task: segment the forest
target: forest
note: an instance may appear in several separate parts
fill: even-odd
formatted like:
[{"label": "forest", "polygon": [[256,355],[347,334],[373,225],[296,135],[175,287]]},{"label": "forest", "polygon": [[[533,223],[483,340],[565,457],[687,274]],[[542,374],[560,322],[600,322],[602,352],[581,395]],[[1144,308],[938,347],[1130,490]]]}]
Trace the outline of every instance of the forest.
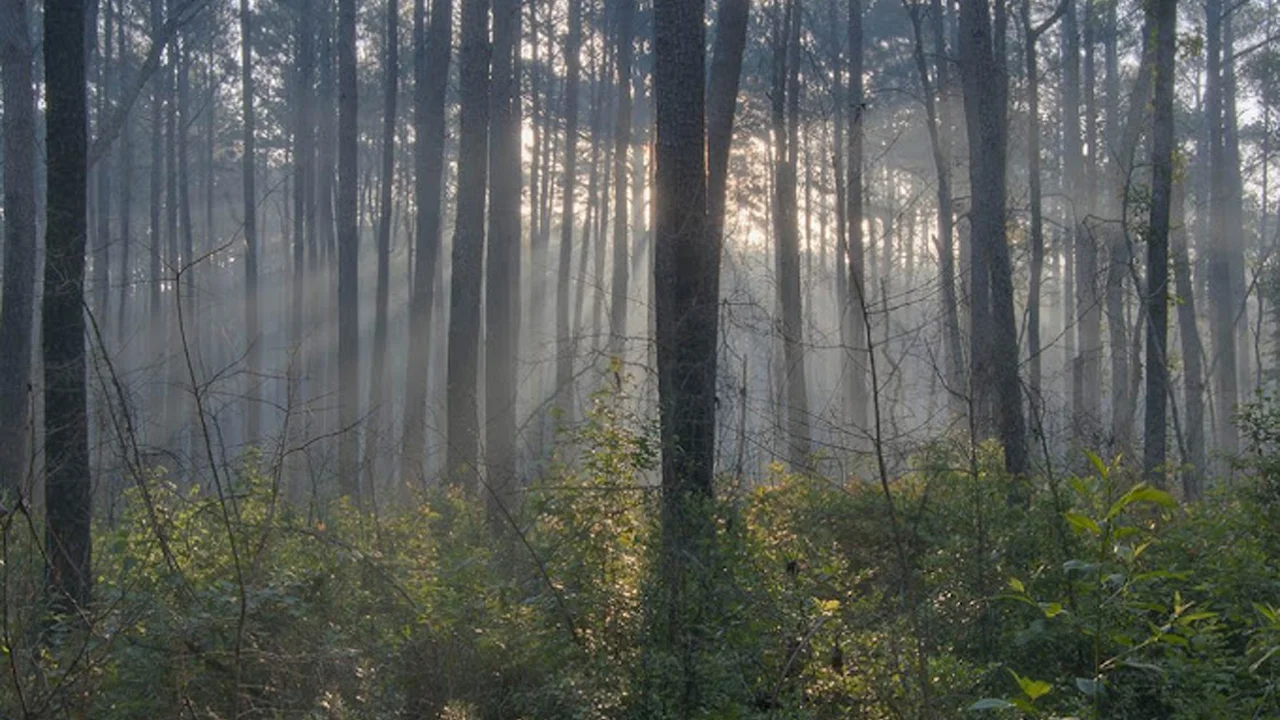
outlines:
[{"label": "forest", "polygon": [[1256,0],[0,0],[3,255],[0,259],[0,719],[794,719],[945,720],[974,717],[1079,720],[1280,718],[1280,191],[1280,7]]}]

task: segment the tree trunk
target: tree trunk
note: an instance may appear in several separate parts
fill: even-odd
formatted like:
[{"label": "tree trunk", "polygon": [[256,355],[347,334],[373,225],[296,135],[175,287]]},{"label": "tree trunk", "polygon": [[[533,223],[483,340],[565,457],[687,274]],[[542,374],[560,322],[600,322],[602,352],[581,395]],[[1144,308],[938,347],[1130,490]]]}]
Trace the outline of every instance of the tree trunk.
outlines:
[{"label": "tree trunk", "polygon": [[848,305],[841,312],[849,344],[845,361],[852,404],[849,419],[856,432],[867,427],[869,398],[867,384],[868,358],[869,349],[865,325],[870,298],[867,292],[864,263],[863,216],[864,193],[863,180],[863,114],[864,108],[862,0],[850,0],[848,29],[849,65],[848,108],[848,139],[845,192],[847,241],[845,246],[848,256],[840,260],[841,272],[847,273]]},{"label": "tree trunk", "polygon": [[255,170],[255,152],[256,134],[252,56],[252,16],[248,0],[240,0],[242,97],[243,147],[242,163],[245,253],[245,339],[247,347],[247,386],[245,398],[245,428],[244,439],[248,444],[260,441],[260,405],[257,391],[260,375],[261,356],[260,317],[258,291],[258,272],[259,242],[257,232]]},{"label": "tree trunk", "polygon": [[358,464],[359,437],[357,425],[360,413],[359,370],[359,303],[358,286],[359,274],[358,187],[358,116],[355,0],[338,0],[337,46],[338,64],[337,200],[336,204],[337,230],[336,234],[338,286],[338,400],[339,406],[338,487],[341,494],[363,504],[368,499],[361,497]]},{"label": "tree trunk", "polygon": [[[1018,352],[1013,305],[1012,273],[1005,227],[1005,165],[1007,150],[1005,106],[1003,55],[998,55],[986,0],[961,4],[961,68],[970,159],[971,213],[975,316],[979,299],[975,288],[980,284],[988,285],[990,306],[983,315],[987,328],[975,322],[975,336],[989,343],[989,369],[976,364],[972,372],[973,382],[993,383],[997,424],[1004,449],[1006,470],[1014,476],[1025,476],[1029,469],[1018,367]],[[1001,23],[997,20],[995,36],[999,37]]]},{"label": "tree trunk", "polygon": [[573,353],[573,329],[570,323],[570,286],[576,177],[580,64],[579,56],[582,39],[582,0],[569,0],[569,24],[564,53],[566,67],[564,98],[565,141],[562,186],[559,261],[559,276],[556,301],[556,406],[567,415],[572,407]]},{"label": "tree trunk", "polygon": [[607,353],[621,361],[627,328],[627,300],[629,280],[628,235],[628,215],[630,208],[627,203],[628,175],[628,154],[632,141],[632,106],[631,83],[634,35],[635,0],[618,0],[616,5],[617,39],[616,56],[618,101],[614,151],[614,192],[613,267],[611,292],[610,339]]},{"label": "tree trunk", "polygon": [[1197,323],[1196,302],[1187,242],[1185,219],[1185,187],[1182,181],[1174,181],[1172,193],[1172,217],[1170,231],[1170,242],[1178,303],[1177,308],[1178,329],[1183,364],[1184,444],[1182,487],[1185,499],[1194,500],[1200,497],[1203,477],[1206,467],[1204,428],[1204,394],[1203,349]]},{"label": "tree trunk", "polygon": [[450,56],[452,13],[452,0],[433,0],[429,30],[425,28],[424,0],[414,0],[414,46],[415,204],[418,214],[416,228],[413,290],[410,303],[409,354],[406,370],[402,482],[420,485],[425,479],[425,412],[428,373],[431,316],[434,294],[434,281],[439,254],[442,211],[441,200],[445,122],[445,97]]},{"label": "tree trunk", "polygon": [[485,445],[490,521],[494,527],[505,526],[507,513],[516,511],[516,386],[519,321],[521,231],[521,125],[518,62],[521,21],[519,0],[495,0],[490,139],[490,197],[487,276],[486,281],[486,346],[485,361],[486,441]]},{"label": "tree trunk", "polygon": [[939,274],[942,293],[941,299],[946,354],[947,388],[953,415],[962,413],[962,403],[964,378],[962,342],[959,328],[958,305],[953,238],[954,219],[952,207],[950,122],[947,116],[948,103],[946,98],[947,76],[946,48],[943,27],[941,0],[934,0],[932,7],[934,48],[936,59],[937,93],[941,100],[941,109],[937,101],[926,60],[920,14],[920,4],[909,4],[908,10],[913,29],[915,61],[923,92],[927,123],[936,176],[937,197],[937,236],[935,244],[939,259]]},{"label": "tree trunk", "polygon": [[30,24],[26,0],[13,0],[0,7],[0,22],[10,30],[0,35],[0,70],[3,74],[4,200],[4,271],[2,297],[0,301],[0,493],[4,494],[3,502],[10,503],[29,491],[27,473],[30,466],[27,443],[31,406],[30,390],[36,274],[36,134],[35,85],[32,68],[33,49],[29,32]]},{"label": "tree trunk", "polygon": [[1147,286],[1146,390],[1144,454],[1144,471],[1149,479],[1162,487],[1166,452],[1166,405],[1168,389],[1167,329],[1168,293],[1168,255],[1172,186],[1172,160],[1174,137],[1173,99],[1176,46],[1176,0],[1163,0],[1148,7],[1148,25],[1155,27],[1155,63],[1154,114],[1151,159],[1153,176],[1148,237]]},{"label": "tree trunk", "polygon": [[[1094,63],[1094,21],[1092,15],[1093,2],[1085,2],[1083,87],[1085,112],[1084,123],[1084,143],[1088,157],[1095,160],[1087,166],[1083,163],[1084,152],[1080,156],[1078,183],[1075,188],[1076,246],[1076,291],[1079,310],[1079,357],[1073,372],[1073,383],[1079,391],[1076,418],[1077,436],[1084,445],[1096,447],[1101,438],[1102,339],[1101,335],[1102,301],[1098,279],[1100,267],[1097,241],[1086,221],[1094,211],[1095,180],[1100,154],[1096,135],[1097,120]],[[1068,126],[1074,109],[1082,103],[1076,102],[1068,110]],[[1072,149],[1070,143],[1066,152],[1070,160]],[[1068,139],[1073,137],[1068,129]]]},{"label": "tree trunk", "polygon": [[[125,346],[127,319],[127,303],[133,283],[133,278],[130,254],[132,246],[131,226],[133,202],[133,136],[132,117],[126,113],[122,123],[120,142],[120,255],[119,292],[116,310],[116,339],[118,349]],[[129,63],[129,46],[125,29],[126,22],[116,22],[120,69],[119,78],[123,86],[127,82],[126,69]],[[207,112],[212,113],[212,107]],[[6,207],[11,207],[6,201]]]},{"label": "tree trunk", "polygon": [[[696,715],[700,705],[701,675],[694,611],[704,601],[697,593],[696,558],[707,558],[713,538],[709,504],[713,493],[719,268],[719,239],[708,232],[707,143],[705,76],[705,3],[701,0],[655,0],[655,102],[656,106],[655,249],[656,329],[662,471],[662,534],[661,575],[668,618],[666,639],[679,664],[675,675],[683,680],[674,690],[675,716],[686,717]],[[727,148],[728,136],[715,140]]]},{"label": "tree trunk", "polygon": [[[309,240],[314,243],[315,201],[313,165],[314,161],[314,117],[312,108],[314,87],[314,50],[313,5],[311,0],[301,0],[297,24],[297,105],[295,118],[293,158],[295,171],[294,194],[295,216],[292,255],[292,275],[290,287],[290,357],[287,370],[287,408],[291,415],[289,419],[289,446],[296,447],[306,436],[307,413],[302,395],[301,379],[308,362],[304,332],[307,271],[306,254]],[[290,495],[296,500],[302,499],[302,464],[293,464],[290,473]]]},{"label": "tree trunk", "polygon": [[1207,278],[1211,309],[1213,360],[1211,364],[1215,382],[1214,407],[1217,420],[1217,444],[1224,453],[1234,454],[1239,446],[1237,430],[1230,419],[1239,396],[1234,326],[1237,307],[1232,289],[1232,239],[1229,235],[1230,177],[1224,131],[1223,68],[1223,31],[1224,16],[1222,0],[1206,0],[1206,23],[1207,73],[1205,95],[1205,118],[1209,128],[1210,174],[1210,235],[1207,250],[1208,257]]},{"label": "tree trunk", "polygon": [[716,24],[717,28],[710,71],[710,80],[706,96],[707,152],[708,173],[707,182],[708,231],[715,244],[718,258],[722,245],[725,220],[728,164],[751,0],[719,0]]},{"label": "tree trunk", "polygon": [[798,82],[800,11],[796,0],[787,0],[784,11],[780,3],[773,10],[784,17],[775,16],[774,69],[772,104],[775,156],[775,240],[778,301],[782,310],[781,330],[784,354],[783,398],[786,411],[786,434],[789,459],[793,470],[800,471],[807,467],[810,451],[809,426],[802,340],[802,316],[799,258],[799,233],[797,200]]},{"label": "tree trunk", "polygon": [[[99,323],[105,325],[108,314],[109,290],[109,251],[111,243],[111,188],[112,172],[110,155],[106,153],[96,165],[96,228],[93,252],[93,311]],[[112,113],[113,106],[112,91],[114,77],[112,41],[114,19],[112,2],[104,0],[105,8],[103,14],[104,25],[99,49],[97,127],[101,130]]]},{"label": "tree trunk", "polygon": [[[164,89],[159,77],[153,77],[151,97],[151,135],[149,177],[149,254],[148,361],[156,363],[163,369],[164,347],[164,331],[161,296],[162,282],[162,231],[163,151],[164,129],[163,115]],[[153,44],[159,42],[162,35],[163,13],[161,0],[150,0],[150,27]],[[148,408],[153,412],[162,406],[165,388],[163,382],[152,382]]]},{"label": "tree trunk", "polygon": [[87,623],[77,611],[89,604],[92,583],[90,526],[92,507],[88,444],[84,298],[85,241],[87,230],[87,133],[85,31],[85,3],[81,0],[47,0],[44,7],[44,40],[47,184],[46,256],[42,305],[42,335],[45,417],[46,566],[48,599],[55,612],[71,614]]},{"label": "tree trunk", "polygon": [[446,475],[472,492],[479,490],[477,461],[479,424],[477,400],[482,272],[485,231],[489,110],[489,0],[463,0],[460,54],[460,119],[457,208],[452,256],[452,273],[448,341],[448,415]]},{"label": "tree trunk", "polygon": [[1050,18],[1038,25],[1033,25],[1031,15],[1031,0],[1022,0],[1021,16],[1025,41],[1024,51],[1028,86],[1028,128],[1027,147],[1029,188],[1031,253],[1030,264],[1030,284],[1027,301],[1028,321],[1029,389],[1034,418],[1040,415],[1035,409],[1042,403],[1041,314],[1041,291],[1045,250],[1042,213],[1039,100],[1039,77],[1037,47],[1039,37],[1052,26],[1065,9],[1065,5]]},{"label": "tree trunk", "polygon": [[377,284],[375,290],[375,320],[369,384],[369,411],[365,427],[364,460],[364,487],[362,491],[372,505],[376,497],[376,482],[379,475],[378,459],[383,450],[383,425],[386,414],[383,408],[386,365],[390,271],[390,252],[392,225],[395,158],[395,139],[399,65],[398,60],[399,40],[398,31],[399,9],[398,0],[388,0],[386,11],[385,62],[384,71],[384,106],[378,228],[377,233]]}]

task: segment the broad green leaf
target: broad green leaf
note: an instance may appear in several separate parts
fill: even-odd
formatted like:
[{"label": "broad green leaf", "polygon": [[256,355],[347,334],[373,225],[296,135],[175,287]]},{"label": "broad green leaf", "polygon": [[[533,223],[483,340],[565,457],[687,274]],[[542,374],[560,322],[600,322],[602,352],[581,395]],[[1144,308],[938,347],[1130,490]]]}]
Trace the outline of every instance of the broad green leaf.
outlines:
[{"label": "broad green leaf", "polygon": [[1011,589],[1018,593],[1025,594],[1026,590],[1024,584],[1018,578],[1014,577],[1009,579],[1008,584]]},{"label": "broad green leaf", "polygon": [[995,710],[1008,709],[1015,707],[1013,703],[1003,699],[993,698],[984,698],[972,704],[968,709],[971,711]]},{"label": "broad green leaf", "polygon": [[1109,469],[1101,458],[1096,454],[1090,451],[1086,450],[1085,453],[1101,478],[1106,479],[1109,475]]},{"label": "broad green leaf", "polygon": [[1010,671],[1023,693],[1033,701],[1046,694],[1051,691],[1052,687],[1050,683],[1021,676],[1012,670]]},{"label": "broad green leaf", "polygon": [[1065,517],[1069,524],[1078,531],[1091,533],[1096,536],[1101,534],[1102,530],[1096,521],[1080,513],[1072,511],[1065,512]]}]

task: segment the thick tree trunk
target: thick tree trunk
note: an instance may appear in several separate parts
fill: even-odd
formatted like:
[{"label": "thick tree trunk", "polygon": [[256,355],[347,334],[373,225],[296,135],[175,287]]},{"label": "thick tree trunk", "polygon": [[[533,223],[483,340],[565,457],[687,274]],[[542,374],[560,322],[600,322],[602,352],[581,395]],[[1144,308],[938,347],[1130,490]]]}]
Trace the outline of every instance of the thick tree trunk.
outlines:
[{"label": "thick tree trunk", "polygon": [[[705,78],[705,3],[701,0],[655,0],[655,99],[656,103],[655,248],[656,330],[662,470],[662,583],[667,617],[666,640],[679,665],[675,676],[683,680],[673,691],[676,717],[697,715],[702,680],[698,657],[699,644],[692,614],[703,599],[697,593],[696,566],[689,558],[706,558],[713,538],[708,506],[713,493],[719,269],[719,239],[708,232],[707,145]],[[715,140],[727,147],[728,137]]]},{"label": "thick tree trunk", "polygon": [[363,504],[367,499],[361,497],[358,463],[359,437],[357,426],[360,412],[359,371],[359,281],[358,180],[358,116],[355,0],[338,0],[337,46],[338,66],[337,198],[336,203],[337,229],[336,234],[338,287],[337,291],[338,339],[338,398],[339,408],[338,489],[341,494]]},{"label": "thick tree trunk", "polygon": [[[1076,272],[1076,292],[1079,309],[1079,355],[1073,373],[1073,383],[1078,390],[1075,417],[1077,437],[1086,447],[1096,447],[1101,439],[1102,340],[1101,329],[1103,295],[1100,291],[1098,242],[1086,221],[1093,213],[1095,205],[1094,194],[1098,161],[1084,165],[1082,152],[1075,192]],[[1098,124],[1094,64],[1094,20],[1092,16],[1093,2],[1084,2],[1084,64],[1082,76],[1085,112],[1084,121],[1084,146],[1090,159],[1100,158],[1096,129]],[[1074,109],[1082,104],[1076,101],[1068,110],[1068,126]],[[1068,158],[1072,151],[1070,143],[1067,148]],[[1068,139],[1073,137],[1068,129]]]},{"label": "thick tree trunk", "polygon": [[414,46],[415,204],[418,214],[415,233],[414,282],[410,304],[409,355],[406,369],[402,482],[420,485],[425,479],[425,418],[429,356],[431,315],[435,288],[434,283],[439,254],[442,211],[441,200],[445,122],[445,101],[450,55],[452,15],[452,0],[433,0],[429,30],[425,26],[424,0],[414,0]]},{"label": "thick tree trunk", "polygon": [[479,489],[477,460],[479,427],[477,393],[480,335],[481,290],[484,252],[489,110],[489,0],[462,0],[460,67],[460,121],[457,207],[452,258],[452,274],[448,339],[447,439],[446,476],[473,492]]},{"label": "thick tree trunk", "polygon": [[974,252],[975,317],[979,300],[976,288],[981,283],[989,286],[989,309],[982,314],[986,328],[975,322],[975,335],[990,343],[988,348],[978,348],[990,364],[989,369],[976,364],[972,372],[973,382],[993,383],[997,425],[1004,448],[1006,471],[1016,476],[1024,476],[1029,469],[1018,367],[1018,353],[1013,304],[1012,274],[1005,224],[1005,165],[1007,150],[1007,135],[1005,117],[1007,99],[1003,87],[1003,56],[997,53],[1001,22],[997,21],[994,34],[986,0],[961,4],[961,68],[970,159],[969,173],[973,199],[970,213]]},{"label": "thick tree trunk", "polygon": [[800,13],[796,0],[787,0],[785,7],[775,6],[775,13],[783,13],[786,17],[775,17],[774,64],[772,104],[775,156],[774,206],[777,283],[778,301],[782,311],[781,327],[784,355],[783,392],[788,453],[792,469],[799,471],[807,467],[811,449],[802,341],[802,321],[799,256],[799,232],[797,199],[798,81]]},{"label": "thick tree trunk", "polygon": [[1152,169],[1152,193],[1147,238],[1147,307],[1145,429],[1143,467],[1148,478],[1159,485],[1163,485],[1166,450],[1166,405],[1168,390],[1167,328],[1168,322],[1168,256],[1172,186],[1172,161],[1174,137],[1173,105],[1177,17],[1176,0],[1161,0],[1148,6],[1148,25],[1155,29],[1155,65],[1154,114],[1151,157]]},{"label": "thick tree trunk", "polygon": [[0,35],[0,70],[3,74],[4,200],[4,263],[3,294],[0,300],[0,490],[6,503],[15,502],[18,494],[29,492],[27,473],[32,464],[27,455],[28,424],[31,411],[29,392],[32,363],[36,268],[36,134],[35,85],[32,68],[32,45],[29,33],[30,24],[26,0],[13,0],[0,6],[0,22],[10,30]]},{"label": "thick tree trunk", "polygon": [[395,158],[395,139],[399,65],[398,58],[399,42],[398,29],[399,11],[398,0],[387,0],[383,99],[384,105],[377,239],[377,275],[375,293],[375,319],[369,383],[369,410],[365,428],[364,459],[364,487],[361,492],[373,503],[376,496],[376,482],[379,476],[379,456],[383,454],[384,418],[388,415],[383,408],[386,366],[390,272],[390,252],[392,225]]},{"label": "thick tree trunk", "polygon": [[85,6],[84,0],[47,0],[44,6],[44,42],[47,184],[46,256],[42,305],[42,335],[45,417],[46,566],[48,599],[53,609],[83,619],[76,609],[88,607],[91,591],[91,490],[88,444],[84,298],[85,251],[87,228],[87,127],[85,49]]},{"label": "thick tree trunk", "polygon": [[716,253],[718,258],[722,244],[725,220],[728,165],[750,6],[750,0],[720,0],[717,12],[717,28],[706,98],[707,150],[707,182],[708,232],[716,244]]},{"label": "thick tree trunk", "polygon": [[520,95],[519,90],[520,0],[494,0],[494,19],[489,161],[490,191],[485,337],[486,468],[490,521],[494,527],[505,527],[508,513],[516,510],[516,383],[519,323],[521,228]]},{"label": "thick tree trunk", "polygon": [[1205,93],[1205,118],[1209,129],[1210,181],[1209,196],[1210,236],[1206,248],[1208,256],[1207,278],[1211,315],[1213,360],[1211,364],[1215,382],[1214,405],[1217,427],[1216,437],[1219,448],[1227,454],[1237,452],[1239,444],[1237,431],[1230,419],[1239,396],[1234,326],[1237,306],[1232,288],[1232,244],[1235,240],[1229,236],[1230,178],[1224,129],[1223,72],[1223,0],[1208,0],[1205,5],[1206,25],[1207,74]]}]

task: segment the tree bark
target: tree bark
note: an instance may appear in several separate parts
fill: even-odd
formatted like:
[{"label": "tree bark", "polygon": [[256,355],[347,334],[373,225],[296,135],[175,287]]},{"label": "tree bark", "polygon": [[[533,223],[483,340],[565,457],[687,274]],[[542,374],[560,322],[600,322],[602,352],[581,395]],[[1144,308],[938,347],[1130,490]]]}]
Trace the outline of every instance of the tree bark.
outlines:
[{"label": "tree bark", "polygon": [[574,357],[573,328],[570,322],[570,284],[574,223],[574,208],[577,165],[578,116],[580,73],[580,51],[582,40],[582,0],[569,0],[569,21],[564,52],[566,66],[564,100],[565,141],[562,183],[559,265],[559,277],[556,300],[556,376],[555,380],[556,406],[567,415],[572,409],[572,386]]},{"label": "tree bark", "polygon": [[779,2],[775,8],[774,32],[774,72],[772,96],[772,115],[775,151],[774,212],[778,303],[782,310],[781,326],[784,360],[783,394],[788,455],[793,470],[800,471],[807,467],[810,450],[809,426],[802,340],[802,321],[799,257],[799,232],[797,199],[798,81],[800,13],[796,0],[787,0],[784,10]]},{"label": "tree bark", "polygon": [[863,0],[849,0],[848,32],[849,73],[847,122],[848,126],[845,193],[847,240],[845,244],[847,258],[841,258],[841,272],[847,273],[848,305],[841,312],[846,328],[844,332],[850,343],[845,361],[851,405],[849,419],[856,432],[868,426],[869,395],[867,385],[869,358],[868,338],[864,328],[870,297],[867,293],[864,260],[863,216],[864,196],[863,173],[863,114],[865,109],[863,72]]},{"label": "tree bark", "polygon": [[439,254],[442,211],[441,202],[445,124],[445,98],[450,57],[452,14],[452,0],[433,0],[430,27],[426,28],[424,0],[414,0],[414,46],[415,204],[418,214],[415,235],[414,282],[410,304],[409,355],[406,370],[402,482],[420,485],[425,479],[425,412],[430,345],[430,329],[436,269]]},{"label": "tree bark", "polygon": [[1168,259],[1173,167],[1174,119],[1173,106],[1177,15],[1176,0],[1161,0],[1148,6],[1148,23],[1156,29],[1154,111],[1151,159],[1153,175],[1149,225],[1147,237],[1147,312],[1144,470],[1147,477],[1158,485],[1163,486],[1166,451],[1166,405],[1168,389],[1167,328],[1168,294]]},{"label": "tree bark", "polygon": [[383,97],[384,105],[377,242],[377,275],[375,293],[375,319],[369,383],[369,411],[365,427],[364,460],[364,487],[362,492],[372,503],[377,494],[375,484],[378,477],[378,459],[383,446],[383,424],[386,413],[383,408],[386,365],[390,271],[390,252],[392,225],[395,160],[395,142],[399,65],[398,59],[399,41],[398,31],[399,9],[398,0],[387,0]]},{"label": "tree bark", "polygon": [[36,271],[36,111],[29,15],[26,0],[13,0],[0,6],[0,22],[10,30],[0,35],[0,70],[3,74],[4,198],[4,271],[2,295],[0,299],[0,490],[6,503],[17,501],[19,495],[29,491],[27,473],[32,464],[27,455],[31,407],[30,388],[32,361]]},{"label": "tree bark", "polygon": [[521,21],[519,0],[494,0],[494,14],[489,168],[490,192],[485,334],[486,468],[490,524],[495,528],[507,526],[507,513],[516,511],[516,383],[519,325],[521,226],[520,208],[521,198],[521,125],[518,62]]},{"label": "tree bark", "polygon": [[242,178],[243,191],[245,254],[245,338],[247,349],[247,385],[245,397],[245,429],[244,438],[247,443],[259,442],[260,436],[260,405],[257,388],[259,384],[261,359],[260,317],[258,290],[258,269],[259,241],[257,233],[255,169],[256,124],[252,56],[252,15],[248,0],[240,0],[241,41],[242,111],[243,133]]},{"label": "tree bark", "polygon": [[628,155],[632,142],[632,106],[631,83],[634,37],[635,0],[618,0],[616,7],[617,38],[616,55],[618,104],[614,142],[614,178],[613,270],[611,288],[610,339],[607,354],[621,361],[627,328],[629,265],[628,217],[630,210],[627,200],[628,182]]},{"label": "tree bark", "polygon": [[358,463],[359,437],[357,426],[360,412],[359,372],[358,213],[358,116],[355,0],[338,0],[337,46],[338,64],[337,200],[336,205],[337,227],[336,235],[338,287],[338,398],[339,408],[338,487],[341,494],[363,504],[367,498],[361,497]]},{"label": "tree bark", "polygon": [[47,0],[44,7],[44,42],[47,184],[46,256],[42,305],[42,336],[45,416],[46,566],[48,599],[54,612],[67,613],[85,621],[76,611],[89,604],[92,583],[90,526],[92,506],[88,444],[84,300],[85,251],[87,228],[87,143],[85,4],[82,0]]},{"label": "tree bark", "polygon": [[460,54],[460,118],[457,207],[452,255],[452,272],[447,359],[448,368],[446,473],[451,482],[457,483],[473,493],[479,489],[477,460],[479,425],[477,395],[480,331],[481,290],[485,233],[485,195],[487,184],[488,129],[489,123],[489,0],[463,0]]},{"label": "tree bark", "polygon": [[982,313],[984,328],[975,320],[975,336],[989,343],[989,348],[975,348],[975,355],[986,354],[990,367],[983,367],[976,357],[971,381],[993,383],[997,425],[1004,450],[1006,471],[1017,477],[1025,476],[1029,469],[1018,367],[1018,353],[1013,304],[1012,274],[1005,225],[1005,165],[1007,153],[1006,102],[1003,80],[1003,56],[997,52],[1001,30],[998,18],[994,34],[986,1],[962,2],[960,16],[961,68],[970,159],[969,168],[972,197],[971,217],[975,317],[978,313],[978,284],[988,285],[990,306]]}]

